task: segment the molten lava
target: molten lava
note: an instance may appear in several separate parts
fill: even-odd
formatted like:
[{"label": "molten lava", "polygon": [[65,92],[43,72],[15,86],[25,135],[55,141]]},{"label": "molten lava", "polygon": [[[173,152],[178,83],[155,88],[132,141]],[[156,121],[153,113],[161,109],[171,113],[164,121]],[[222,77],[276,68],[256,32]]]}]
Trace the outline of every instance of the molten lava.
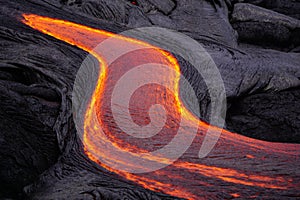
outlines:
[{"label": "molten lava", "polygon": [[[92,161],[109,170],[148,189],[187,199],[223,198],[219,194],[225,193],[233,198],[259,195],[264,196],[279,194],[283,191],[298,191],[300,179],[298,170],[299,162],[300,146],[295,144],[272,143],[253,139],[223,130],[215,149],[205,158],[199,160],[197,152],[203,140],[203,136],[210,125],[201,121],[186,109],[180,99],[179,92],[179,82],[180,68],[175,57],[165,51],[141,41],[123,36],[117,36],[113,33],[88,27],[70,22],[31,14],[24,14],[22,21],[30,27],[89,52],[99,61],[99,79],[85,115],[83,143],[85,147],[85,153]],[[159,104],[164,106],[166,113],[165,125],[160,132],[149,139],[129,136],[121,129],[115,121],[112,111],[111,99],[113,94],[113,89],[119,79],[132,69],[145,63],[159,63],[174,69],[174,73],[159,75],[167,81],[168,88],[159,85],[154,83],[145,85],[134,92],[130,100],[129,111],[133,122],[140,126],[145,126],[151,122],[148,111],[152,105]],[[94,141],[105,143],[110,143],[116,148],[128,152],[133,157],[161,148],[169,142],[176,133],[179,127],[180,119],[186,120],[189,126],[184,129],[187,135],[190,129],[197,129],[198,133],[192,145],[180,159],[167,167],[153,172],[137,174],[117,170],[99,161],[99,155],[109,162],[122,164],[124,160],[106,151]],[[143,49],[136,50],[119,57],[114,62],[107,64],[106,56],[94,50],[97,45],[110,37],[115,37],[117,41],[111,48],[119,49],[121,45],[143,47]],[[98,130],[91,117],[91,113],[95,108],[98,121],[107,138],[89,132],[90,129]],[[143,158],[154,162],[169,163],[169,159],[157,156]],[[221,130],[215,126],[214,130]]]}]

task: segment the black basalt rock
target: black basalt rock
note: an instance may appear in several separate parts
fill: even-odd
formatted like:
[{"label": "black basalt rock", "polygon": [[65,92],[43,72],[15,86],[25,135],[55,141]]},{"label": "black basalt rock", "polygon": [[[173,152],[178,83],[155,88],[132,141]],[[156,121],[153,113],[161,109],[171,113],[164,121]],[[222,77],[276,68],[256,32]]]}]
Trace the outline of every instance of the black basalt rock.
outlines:
[{"label": "black basalt rock", "polygon": [[[0,141],[0,199],[154,199],[179,199],[157,191],[153,192],[124,179],[102,168],[87,158],[84,152],[81,141],[77,136],[72,114],[72,90],[77,71],[88,53],[76,47],[32,29],[21,22],[23,13],[32,13],[66,20],[116,33],[135,27],[154,26],[169,28],[188,35],[202,44],[217,65],[224,82],[228,104],[225,129],[251,137],[263,140],[278,142],[300,143],[300,94],[299,7],[298,1],[273,1],[263,0],[238,2],[219,0],[215,1],[193,0],[138,0],[134,3],[126,0],[60,0],[14,0],[1,0],[0,5]],[[189,63],[183,60],[178,60],[183,74],[188,77],[193,87],[197,89],[197,95],[201,112],[199,118],[209,122],[210,99],[203,78],[194,72]],[[213,193],[221,199],[232,197],[214,187]],[[299,197],[299,192],[280,197],[294,196]]]}]

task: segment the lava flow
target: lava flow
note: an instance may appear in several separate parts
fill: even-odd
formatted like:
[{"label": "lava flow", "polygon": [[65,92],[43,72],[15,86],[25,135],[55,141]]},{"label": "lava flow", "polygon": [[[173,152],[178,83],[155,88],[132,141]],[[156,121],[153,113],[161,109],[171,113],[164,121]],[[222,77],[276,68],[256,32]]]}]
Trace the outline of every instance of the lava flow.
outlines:
[{"label": "lava flow", "polygon": [[[197,151],[201,145],[206,131],[210,126],[191,114],[180,100],[179,89],[180,67],[176,59],[169,53],[147,43],[131,38],[77,24],[71,22],[30,14],[24,14],[22,22],[39,31],[82,49],[92,54],[100,62],[98,80],[93,93],[89,100],[89,104],[85,113],[83,142],[85,149],[85,153],[90,159],[106,169],[115,173],[148,189],[187,199],[228,198],[253,198],[257,196],[264,197],[299,194],[300,180],[299,163],[300,145],[294,144],[273,143],[252,139],[214,127],[216,131],[221,130],[222,134],[212,152],[205,158],[199,160]],[[128,111],[130,116],[125,115],[126,110],[111,104],[114,89],[120,79],[125,76],[133,69],[147,63],[158,63],[167,67],[157,71],[149,69],[139,80],[152,78],[164,80],[165,86],[154,83],[145,84],[131,94]],[[192,143],[180,159],[174,162],[168,158],[159,154],[153,155],[148,153],[162,148],[170,142],[180,128],[182,128],[185,135],[190,135],[193,130],[197,131]],[[124,151],[134,160],[142,155],[145,162],[149,162],[168,165],[167,167],[153,171],[147,170],[148,165],[137,166],[142,172],[144,166],[146,173],[136,174],[117,169],[112,166],[126,166],[135,165],[121,156]],[[108,61],[105,52],[99,52],[95,50],[96,46],[110,37],[116,37],[115,42],[108,47],[116,51],[122,47],[130,47],[135,50],[129,52],[117,58],[113,61]],[[145,138],[140,130],[152,123],[160,126],[163,121],[164,125],[157,134],[153,134],[151,138]],[[164,106],[166,117],[155,120],[148,111],[156,104]],[[104,147],[109,144],[117,151],[116,155]],[[124,123],[128,131],[134,131],[130,136],[119,124]],[[91,116],[94,111],[96,115],[97,124]],[[100,129],[106,135],[96,133]],[[185,128],[180,127],[183,120],[185,124]],[[121,122],[117,122],[115,118],[121,118]],[[125,93],[118,96],[126,95]]]}]

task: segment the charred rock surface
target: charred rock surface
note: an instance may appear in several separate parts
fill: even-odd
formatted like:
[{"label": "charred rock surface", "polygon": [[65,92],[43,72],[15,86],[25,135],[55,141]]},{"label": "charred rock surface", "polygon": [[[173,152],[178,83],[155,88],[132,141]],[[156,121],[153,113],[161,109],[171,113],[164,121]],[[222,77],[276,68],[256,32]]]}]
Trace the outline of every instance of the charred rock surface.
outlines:
[{"label": "charred rock surface", "polygon": [[300,2],[297,0],[291,0],[293,1],[287,0],[280,0],[276,1],[268,0],[233,0],[234,3],[240,2],[241,3],[248,3],[256,5],[270,10],[290,16],[294,18],[300,19],[300,12],[299,10],[300,6]]},{"label": "charred rock surface", "polygon": [[240,41],[245,42],[252,43],[257,45],[264,46],[270,48],[275,48],[280,49],[280,47],[284,47],[286,51],[291,51],[295,48],[299,46],[300,42],[299,36],[300,30],[300,22],[299,20],[267,9],[249,4],[239,3],[234,5],[231,21],[235,30],[239,33],[239,37]]},{"label": "charred rock surface", "polygon": [[[75,47],[33,30],[20,22],[22,13],[34,13],[75,22],[117,33],[132,27],[140,27],[154,25],[173,29],[186,34],[202,43],[217,65],[224,81],[229,105],[227,110],[226,129],[263,140],[300,143],[300,108],[300,78],[299,29],[298,3],[294,1],[274,4],[269,1],[246,1],[253,4],[282,13],[280,14],[245,4],[235,4],[229,1],[165,0],[132,1],[118,0],[109,1],[77,0],[71,1],[64,0],[36,1],[38,0],[14,1],[4,0],[0,2],[1,8],[0,37],[1,41],[0,58],[1,62],[0,69],[0,142],[1,146],[0,155],[0,198],[35,199],[175,199],[164,194],[147,190],[121,178],[101,168],[89,160],[85,155],[73,123],[71,99],[72,88],[76,73],[87,53]],[[187,76],[197,90],[201,111],[201,118],[207,120],[210,101],[207,93],[200,88],[206,88],[200,76],[194,74],[187,63],[181,61],[183,74]],[[268,41],[267,45],[279,50],[262,49],[261,41]],[[238,39],[255,45],[238,45]],[[229,21],[228,12],[232,12],[232,27]],[[244,10],[248,10],[250,14],[246,16]],[[290,52],[278,51],[283,49]]]}]

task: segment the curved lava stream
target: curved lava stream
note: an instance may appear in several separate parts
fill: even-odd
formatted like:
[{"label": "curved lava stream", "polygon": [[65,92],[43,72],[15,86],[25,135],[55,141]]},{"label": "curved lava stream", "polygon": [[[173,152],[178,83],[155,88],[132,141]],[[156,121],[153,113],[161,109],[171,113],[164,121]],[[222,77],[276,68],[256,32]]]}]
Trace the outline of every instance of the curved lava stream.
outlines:
[{"label": "curved lava stream", "polygon": [[[202,142],[205,132],[210,125],[201,121],[187,110],[180,101],[179,94],[179,82],[180,66],[172,55],[158,48],[144,42],[135,39],[122,36],[117,36],[113,33],[88,27],[70,22],[31,14],[24,14],[22,22],[33,28],[91,53],[100,62],[100,72],[96,88],[90,100],[90,105],[86,112],[85,119],[83,143],[85,147],[85,154],[93,161],[113,172],[148,189],[183,198],[192,199],[223,198],[218,195],[226,193],[231,198],[241,197],[246,198],[253,198],[258,195],[263,196],[280,194],[284,192],[291,193],[298,193],[300,178],[298,170],[299,164],[300,144],[291,144],[273,143],[253,139],[223,130],[220,139],[211,153],[205,158],[201,159],[197,158],[197,152]],[[173,93],[167,89],[155,84],[146,85],[133,94],[131,112],[133,121],[140,126],[144,126],[150,123],[147,111],[151,105],[159,103],[164,106],[168,116],[165,125],[160,133],[152,137],[152,141],[147,140],[146,146],[144,140],[126,136],[114,121],[111,111],[110,99],[112,94],[112,90],[117,80],[133,67],[150,62],[158,62],[164,64],[178,72],[173,74],[163,74],[168,81],[168,85],[178,92]],[[177,131],[180,117],[185,119],[189,122],[189,126],[198,129],[198,133],[192,145],[182,157],[171,165],[163,169],[143,174],[134,174],[116,170],[102,163],[97,159],[99,155],[114,162],[122,162],[115,157],[99,147],[95,141],[111,142],[116,147],[129,152],[133,154],[152,151],[168,143]],[[97,45],[106,39],[115,35],[119,41],[114,48],[121,44],[142,46],[146,49],[131,52],[107,66],[105,57],[93,50]],[[98,121],[107,138],[89,134],[87,128],[95,127],[89,114],[94,109],[96,109]],[[167,158],[146,158],[156,162],[168,162]],[[188,127],[185,134],[189,134]],[[215,126],[215,130],[221,130]]]}]

